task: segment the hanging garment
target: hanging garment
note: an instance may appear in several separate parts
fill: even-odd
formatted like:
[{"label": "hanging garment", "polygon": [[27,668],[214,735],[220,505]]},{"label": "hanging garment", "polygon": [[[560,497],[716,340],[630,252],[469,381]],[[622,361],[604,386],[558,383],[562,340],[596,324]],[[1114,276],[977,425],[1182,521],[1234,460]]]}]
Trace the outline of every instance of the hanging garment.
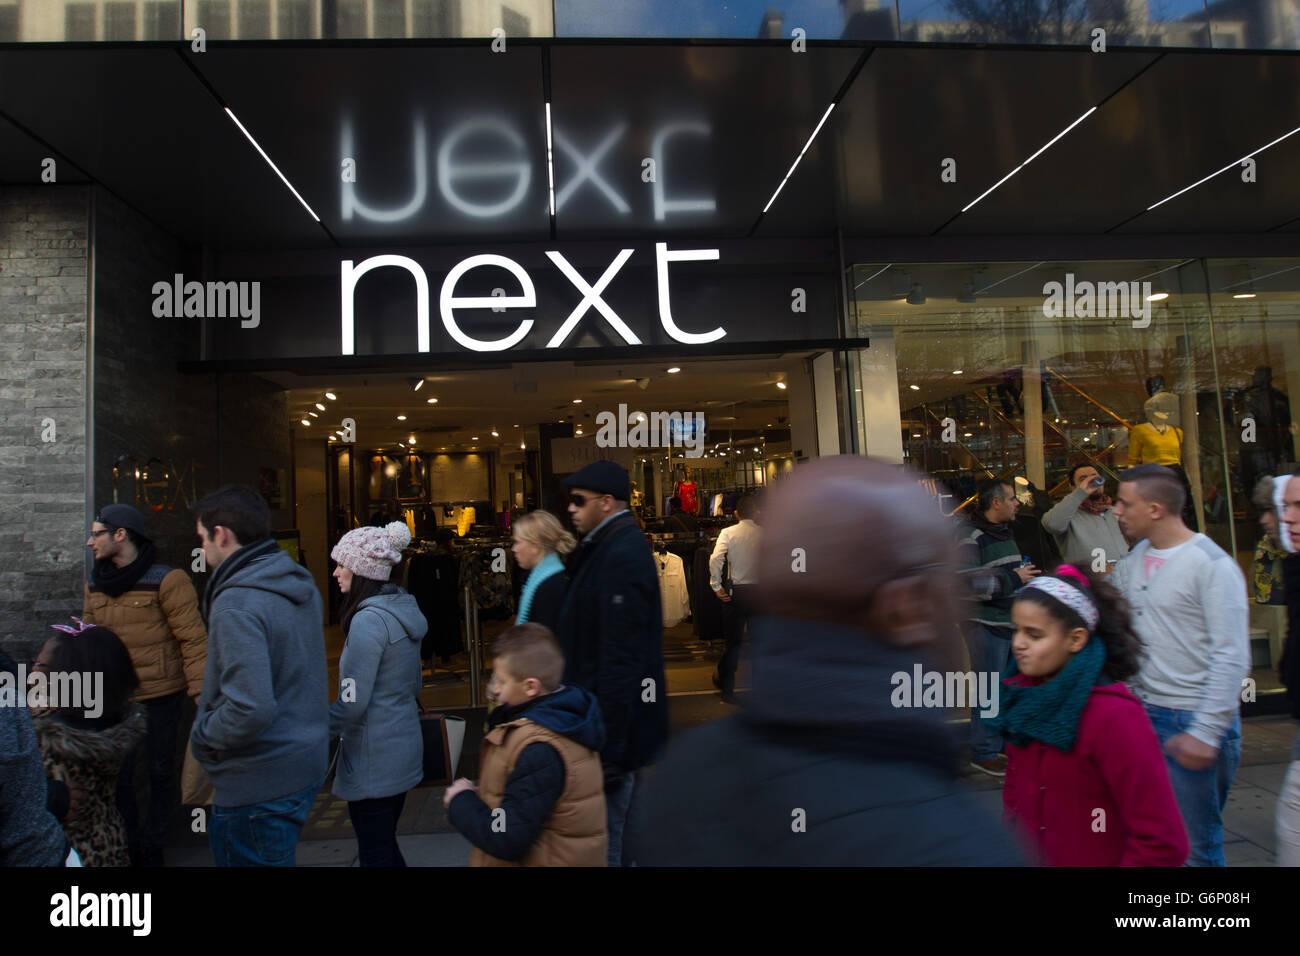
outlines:
[{"label": "hanging garment", "polygon": [[679,556],[670,552],[656,553],[655,556],[658,572],[663,620],[663,627],[673,627],[690,615],[691,607],[683,562]]},{"label": "hanging garment", "polygon": [[443,661],[463,649],[464,642],[460,622],[459,562],[454,555],[438,553],[415,555],[410,562],[407,590],[414,596],[429,626],[422,643],[422,659],[431,660],[436,653]]},{"label": "hanging garment", "polygon": [[457,532],[459,536],[464,537],[469,531],[476,519],[476,511],[474,507],[469,506],[458,509],[457,522]]}]

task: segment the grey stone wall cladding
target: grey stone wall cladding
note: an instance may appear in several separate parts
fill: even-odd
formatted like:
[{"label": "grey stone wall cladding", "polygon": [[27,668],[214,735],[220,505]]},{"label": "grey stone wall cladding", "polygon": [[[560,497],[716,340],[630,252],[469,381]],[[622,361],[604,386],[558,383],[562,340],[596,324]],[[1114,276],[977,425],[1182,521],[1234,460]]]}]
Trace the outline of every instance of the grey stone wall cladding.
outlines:
[{"label": "grey stone wall cladding", "polygon": [[[85,409],[86,398],[88,195],[86,186],[49,186],[0,187],[0,593],[0,646],[17,658],[33,656],[50,632],[47,626],[81,610],[86,456]],[[43,441],[44,419],[53,419],[53,441]]]}]

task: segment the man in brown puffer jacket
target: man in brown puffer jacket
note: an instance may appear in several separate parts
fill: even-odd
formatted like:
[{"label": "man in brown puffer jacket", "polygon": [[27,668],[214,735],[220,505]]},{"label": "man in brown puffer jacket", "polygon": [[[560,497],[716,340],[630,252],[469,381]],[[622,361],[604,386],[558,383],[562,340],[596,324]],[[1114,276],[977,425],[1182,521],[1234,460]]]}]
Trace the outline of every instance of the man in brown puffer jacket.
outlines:
[{"label": "man in brown puffer jacket", "polygon": [[118,805],[125,822],[133,865],[161,866],[168,823],[179,798],[175,758],[182,700],[187,694],[196,701],[201,691],[206,662],[207,636],[192,582],[185,572],[157,562],[154,545],[145,533],[143,516],[130,505],[114,504],[103,508],[93,523],[86,544],[93,552],[95,564],[84,594],[83,621],[111,629],[127,647],[141,685],[133,698],[144,706],[148,723],[149,801],[146,824],[140,829],[134,789],[135,767],[134,754],[125,761],[118,782]]}]

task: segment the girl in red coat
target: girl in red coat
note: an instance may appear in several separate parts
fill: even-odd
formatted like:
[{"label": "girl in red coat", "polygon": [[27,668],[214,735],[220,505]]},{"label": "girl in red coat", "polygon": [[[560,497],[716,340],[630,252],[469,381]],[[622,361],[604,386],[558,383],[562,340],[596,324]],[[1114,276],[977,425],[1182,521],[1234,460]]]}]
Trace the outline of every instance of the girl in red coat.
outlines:
[{"label": "girl in red coat", "polygon": [[1188,841],[1158,740],[1141,704],[1122,682],[1137,672],[1140,642],[1131,627],[1127,601],[1103,578],[1064,564],[1052,574],[1035,578],[1017,593],[1012,611],[1014,660],[1000,686],[999,714],[986,722],[998,728],[1007,740],[1008,763],[1004,787],[1004,819],[1044,864],[1056,866],[1180,866],[1188,855]]}]

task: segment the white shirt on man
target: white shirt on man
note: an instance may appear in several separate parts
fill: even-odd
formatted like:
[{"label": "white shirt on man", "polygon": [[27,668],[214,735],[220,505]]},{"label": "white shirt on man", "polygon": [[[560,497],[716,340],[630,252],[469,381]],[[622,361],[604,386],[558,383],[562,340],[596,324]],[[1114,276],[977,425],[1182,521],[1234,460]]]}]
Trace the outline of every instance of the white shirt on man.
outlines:
[{"label": "white shirt on man", "polygon": [[716,592],[722,588],[722,572],[724,560],[730,560],[730,576],[733,584],[747,585],[755,582],[755,578],[761,530],[754,520],[747,518],[722,530],[716,542],[709,562],[710,586]]}]

